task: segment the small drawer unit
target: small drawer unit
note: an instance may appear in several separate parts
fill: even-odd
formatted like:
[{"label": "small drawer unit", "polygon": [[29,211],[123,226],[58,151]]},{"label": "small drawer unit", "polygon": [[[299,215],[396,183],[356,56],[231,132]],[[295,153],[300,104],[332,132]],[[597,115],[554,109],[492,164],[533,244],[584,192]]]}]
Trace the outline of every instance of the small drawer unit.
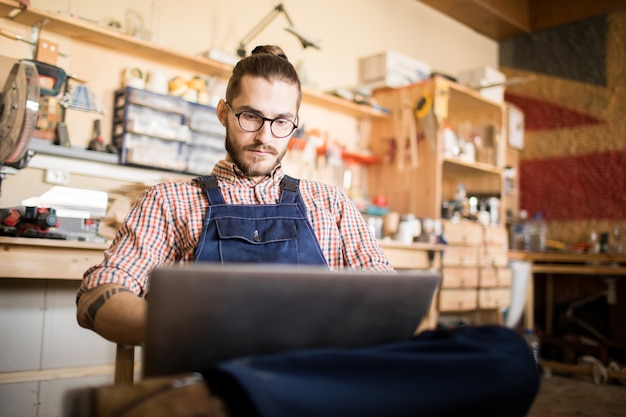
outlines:
[{"label": "small drawer unit", "polygon": [[383,244],[383,249],[389,261],[395,269],[429,269],[431,266],[431,262],[428,253],[425,251],[418,251],[414,249],[395,246],[391,247],[388,247]]},{"label": "small drawer unit", "polygon": [[112,133],[112,143],[119,151],[121,164],[132,165],[204,175],[210,173],[214,164],[225,156],[224,146],[225,130],[217,118],[213,107],[188,102],[179,97],[164,95],[144,90],[128,87],[115,91]]},{"label": "small drawer unit", "polygon": [[217,118],[215,108],[193,103],[189,103],[189,110],[186,122],[191,134],[190,147],[187,168],[188,172],[201,175],[208,175],[211,171],[213,167],[219,160],[224,159],[225,153],[224,144],[226,132],[224,127]]},{"label": "small drawer unit", "polygon": [[448,312],[457,312],[462,311],[475,310],[478,306],[477,293],[477,289],[442,289],[439,291],[438,306],[438,310],[443,313]]},{"label": "small drawer unit", "polygon": [[485,231],[484,235],[485,237],[484,241],[486,245],[500,246],[504,248],[508,248],[508,234],[505,228],[498,226],[489,225],[485,227]]},{"label": "small drawer unit", "polygon": [[448,244],[444,251],[442,258],[442,266],[454,266],[477,267],[479,266],[479,247],[471,245],[456,245]]},{"label": "small drawer unit", "polygon": [[188,143],[183,141],[172,140],[126,132],[123,138],[124,148],[122,154],[124,164],[155,167],[168,170],[179,171],[185,171],[187,167],[187,161],[189,152]]},{"label": "small drawer unit", "polygon": [[482,287],[510,287],[512,282],[512,270],[509,268],[485,267],[480,269],[480,276],[479,285]]},{"label": "small drawer unit", "polygon": [[483,267],[498,267],[502,268],[507,267],[508,263],[508,249],[507,249],[499,245],[484,244],[479,252],[479,265]]},{"label": "small drawer unit", "polygon": [[510,305],[511,299],[511,292],[510,288],[480,288],[478,291],[478,307],[482,309],[499,309],[501,310]]},{"label": "small drawer unit", "polygon": [[442,274],[445,278],[442,282],[442,288],[471,288],[476,289],[479,285],[479,271],[477,268],[455,267],[445,266],[442,270]]},{"label": "small drawer unit", "polygon": [[[511,270],[508,266],[507,234],[504,226],[486,226],[474,221],[465,220],[457,221],[443,220],[444,237],[447,244],[442,257],[442,282],[438,297],[438,312],[446,314],[470,314],[477,320],[483,316],[482,322],[500,322],[501,311],[510,305],[510,289],[512,278]],[[488,311],[491,313],[487,319],[483,313]]]},{"label": "small drawer unit", "polygon": [[481,225],[475,222],[469,221],[460,221],[442,220],[442,224],[446,239],[449,244],[454,245],[458,244],[465,245],[480,245],[483,241],[483,229]]}]

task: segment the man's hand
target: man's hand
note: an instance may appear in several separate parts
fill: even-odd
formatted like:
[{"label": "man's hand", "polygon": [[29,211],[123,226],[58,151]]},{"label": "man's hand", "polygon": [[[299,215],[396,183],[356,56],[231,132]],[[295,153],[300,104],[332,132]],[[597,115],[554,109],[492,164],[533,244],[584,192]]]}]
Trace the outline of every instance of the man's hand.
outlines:
[{"label": "man's hand", "polygon": [[90,290],[80,296],[77,305],[77,320],[82,327],[93,330],[105,338],[116,343],[131,345],[139,345],[143,342],[144,336],[145,317],[147,308],[146,301],[132,293],[128,288],[118,284],[105,284]]}]

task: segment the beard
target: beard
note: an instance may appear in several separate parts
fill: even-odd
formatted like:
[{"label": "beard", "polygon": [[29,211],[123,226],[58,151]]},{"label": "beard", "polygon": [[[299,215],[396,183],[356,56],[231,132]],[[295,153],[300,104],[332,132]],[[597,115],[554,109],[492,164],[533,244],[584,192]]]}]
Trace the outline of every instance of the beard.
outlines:
[{"label": "beard", "polygon": [[[269,175],[277,165],[279,165],[287,150],[287,147],[280,153],[272,146],[255,143],[242,147],[237,147],[231,138],[228,129],[226,129],[225,148],[231,159],[246,177],[263,177]],[[268,157],[262,159],[252,156],[252,159],[246,161],[246,157],[247,151],[260,150],[273,154],[274,158]]]}]

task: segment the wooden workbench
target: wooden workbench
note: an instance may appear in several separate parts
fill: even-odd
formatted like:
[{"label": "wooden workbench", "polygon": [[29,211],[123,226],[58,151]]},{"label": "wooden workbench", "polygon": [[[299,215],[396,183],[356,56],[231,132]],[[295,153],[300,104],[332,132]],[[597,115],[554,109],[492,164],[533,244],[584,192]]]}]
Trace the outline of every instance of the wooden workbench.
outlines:
[{"label": "wooden workbench", "polygon": [[[0,278],[6,278],[56,280],[81,280],[84,272],[90,267],[100,262],[109,243],[95,243],[54,239],[8,237],[0,235]],[[426,269],[438,265],[441,246],[417,243],[408,245],[392,241],[380,242],[393,264],[399,269]],[[111,365],[96,365],[67,368],[27,370],[14,372],[0,372],[0,384],[17,383],[64,378],[73,378],[103,375],[110,375],[122,368]],[[134,350],[125,349],[121,356],[118,348],[116,361],[129,359],[129,363],[124,369],[130,369],[132,381],[132,373],[137,371],[138,362],[133,365]],[[437,314],[433,312],[423,324],[426,327],[432,327]],[[119,379],[116,373],[115,380]]]},{"label": "wooden workbench", "polygon": [[[51,239],[11,237],[0,236],[0,278],[18,278],[80,280],[85,271],[102,260],[103,252],[108,247],[110,243],[100,243]],[[446,246],[417,243],[408,245],[392,241],[382,241],[381,245],[394,267],[401,269],[420,269],[439,268],[439,252]]]},{"label": "wooden workbench", "polygon": [[[539,253],[516,251],[509,251],[509,260],[527,261],[531,263],[531,275],[529,279],[525,310],[524,326],[528,328],[534,328],[534,282],[537,274],[546,274],[545,291],[546,303],[545,334],[551,336],[554,316],[554,275],[579,275],[602,279],[611,277],[618,278],[626,278],[626,254],[595,254],[556,252],[543,252]],[[589,374],[592,370],[587,366],[542,360],[541,363],[543,368],[570,373]],[[626,381],[626,372],[618,371],[610,371],[610,377]]]},{"label": "wooden workbench", "polygon": [[557,274],[564,275],[583,275],[593,277],[626,277],[626,254],[597,254],[554,252],[537,252],[509,251],[509,259],[513,261],[517,260],[531,262],[531,275],[529,282],[526,301],[524,326],[528,328],[534,327],[534,279],[536,274],[546,274],[546,331],[550,332],[553,308],[553,275]]},{"label": "wooden workbench", "polygon": [[59,279],[66,280],[81,280],[84,272],[90,267],[98,263],[102,260],[104,250],[108,247],[110,243],[100,243],[37,238],[28,238],[0,236],[0,277],[5,278]]},{"label": "wooden workbench", "polygon": [[[27,238],[0,236],[0,279],[7,279],[72,280],[80,281],[85,271],[102,260],[104,251],[110,243],[98,243],[39,238]],[[107,375],[113,375],[114,365],[102,365],[66,367],[47,369],[22,370],[10,372],[0,372],[0,384],[22,383],[34,381],[42,381],[63,378],[78,378]]]}]

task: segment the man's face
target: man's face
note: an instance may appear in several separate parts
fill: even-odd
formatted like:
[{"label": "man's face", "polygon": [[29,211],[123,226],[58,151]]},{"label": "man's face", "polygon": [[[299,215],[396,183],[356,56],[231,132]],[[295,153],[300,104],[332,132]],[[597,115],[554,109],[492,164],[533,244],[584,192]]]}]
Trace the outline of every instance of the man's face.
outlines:
[{"label": "man's face", "polygon": [[279,163],[286,152],[291,135],[283,138],[278,138],[271,133],[269,121],[265,121],[261,129],[255,132],[247,132],[241,128],[235,114],[244,111],[255,113],[266,118],[282,118],[297,122],[297,109],[298,91],[296,86],[279,80],[268,81],[258,77],[244,76],[241,81],[241,94],[233,99],[230,104],[232,112],[223,100],[218,104],[217,113],[219,119],[226,128],[226,136],[225,145],[227,153],[227,160],[234,162],[246,176],[260,180],[271,172]]}]

